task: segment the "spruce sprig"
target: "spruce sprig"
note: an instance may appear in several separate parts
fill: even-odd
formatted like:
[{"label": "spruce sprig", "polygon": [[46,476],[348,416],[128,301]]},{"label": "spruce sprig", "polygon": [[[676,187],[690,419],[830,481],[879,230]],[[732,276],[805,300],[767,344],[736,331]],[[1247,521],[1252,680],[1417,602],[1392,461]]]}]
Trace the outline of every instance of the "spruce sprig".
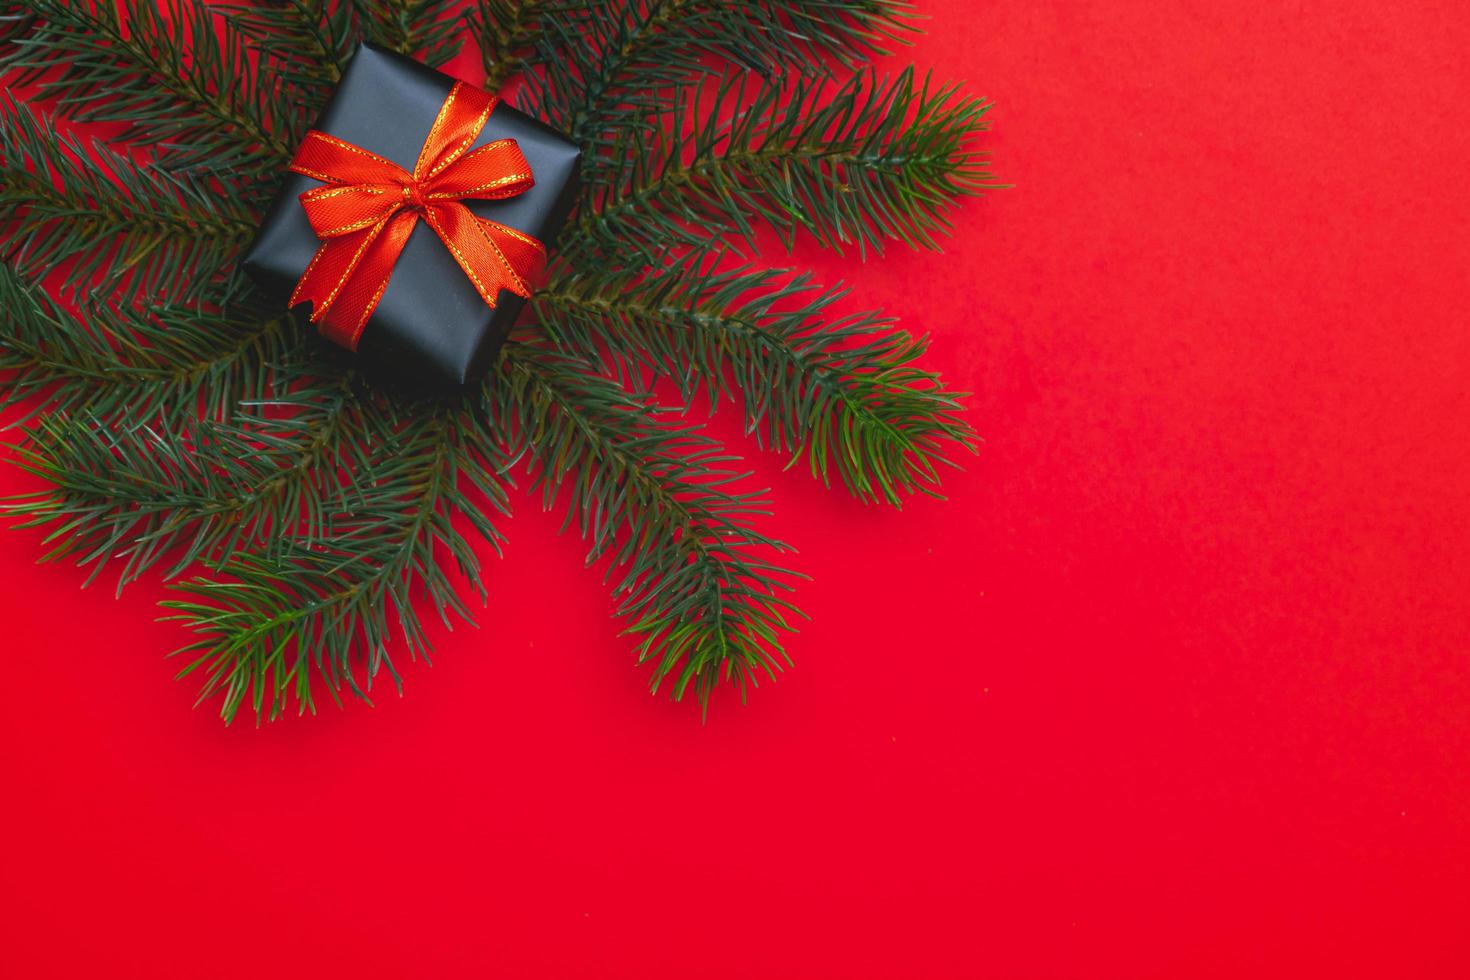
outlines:
[{"label": "spruce sprig", "polygon": [[740,392],[747,430],[761,443],[788,454],[793,465],[805,454],[812,474],[828,484],[832,473],[856,496],[900,505],[906,492],[937,493],[941,467],[950,466],[956,450],[973,450],[974,434],[960,416],[959,394],[946,390],[938,376],[915,365],[927,344],[898,329],[895,320],[876,311],[832,314],[847,290],[814,288],[809,276],[756,268],[707,268],[705,257],[693,252],[664,271],[630,282],[606,275],[566,276],[535,297],[541,328],[554,343],[623,377],[635,377],[644,370],[673,380],[686,402],[704,394],[711,404]]},{"label": "spruce sprig", "polygon": [[[795,608],[786,545],[760,530],[770,506],[733,454],[685,415],[735,399],[756,442],[865,499],[898,504],[910,493],[937,494],[941,471],[975,443],[956,394],[917,362],[925,347],[879,311],[850,311],[845,290],[731,258],[771,228],[788,247],[800,231],[829,247],[936,246],[956,201],[994,185],[975,144],[989,107],[952,86],[853,71],[870,55],[910,39],[913,11],[896,0],[226,0],[37,0],[0,4],[0,76],[33,97],[0,104],[0,396],[26,419],[14,459],[47,486],[3,504],[21,524],[46,528],[47,557],[67,556],[124,584],[153,569],[176,581],[168,615],[194,634],[183,669],[230,721],[245,709],[264,719],[348,693],[366,698],[383,673],[398,685],[397,657],[429,654],[423,600],[447,623],[466,621],[487,587],[466,528],[498,550],[511,477],[518,469],[581,536],[619,597],[618,614],[658,687],[706,701],[720,682],[746,687],[784,667]],[[352,46],[365,37],[436,64],[454,55],[471,31],[494,84],[523,72],[529,106],[569,131],[584,149],[586,193],[564,234],[552,277],[483,389],[430,400],[365,384],[344,357],[256,298],[232,268],[297,137],[325,101]],[[106,145],[56,133],[54,118],[112,125]],[[678,403],[649,393],[658,381],[670,382]]]},{"label": "spruce sprig", "polygon": [[219,15],[248,40],[262,58],[266,58],[279,79],[296,94],[309,100],[302,110],[318,109],[340,77],[355,44],[362,40],[362,30],[351,5],[335,5],[325,0],[272,0],[265,4],[249,3],[243,6],[221,3],[215,5]]},{"label": "spruce sprig", "polygon": [[452,59],[462,46],[465,23],[462,0],[349,0],[350,6],[361,24],[367,39],[404,54],[415,55],[430,66],[439,66]]},{"label": "spruce sprig", "polygon": [[82,301],[83,316],[56,302],[10,263],[0,263],[0,369],[12,382],[0,390],[0,409],[26,404],[32,412],[94,418],[115,426],[188,422],[196,417],[221,420],[235,416],[242,402],[264,396],[276,382],[277,365],[305,347],[298,331],[283,312],[235,317],[188,305],[107,307],[92,297]]},{"label": "spruce sprig", "polygon": [[96,140],[86,146],[73,134],[59,134],[48,115],[0,95],[0,156],[7,164],[0,172],[0,208],[8,216],[0,240],[9,242],[15,269],[37,276],[67,261],[72,263],[63,292],[104,292],[188,302],[219,289],[239,252],[254,234],[254,214],[193,174],[174,172],[116,151]]},{"label": "spruce sprig", "polygon": [[789,249],[800,229],[834,250],[855,244],[860,255],[893,239],[937,250],[939,236],[948,231],[947,211],[956,201],[999,186],[971,142],[986,127],[989,102],[966,95],[955,85],[936,86],[907,69],[891,80],[872,74],[854,74],[833,90],[820,80],[798,78],[784,88],[753,84],[748,75],[725,74],[712,92],[689,86],[675,92],[658,127],[627,127],[593,179],[603,186],[594,206],[583,210],[563,251],[635,249],[647,262],[677,246],[694,247],[708,242],[711,233],[736,234],[751,244],[760,225],[772,227]]},{"label": "spruce sprig", "polygon": [[286,91],[265,83],[250,64],[245,37],[203,4],[185,0],[33,0],[37,21],[30,31],[13,42],[0,68],[41,76],[41,95],[60,112],[82,123],[122,123],[126,128],[119,140],[161,148],[161,158],[175,168],[191,167],[236,176],[274,166],[289,155],[299,134],[291,123],[298,118]]},{"label": "spruce sprig", "polygon": [[42,420],[18,452],[18,465],[45,480],[53,489],[10,499],[7,509],[27,527],[47,527],[56,546],[47,557],[74,557],[78,566],[91,566],[88,581],[95,579],[111,562],[120,561],[119,589],[159,563],[167,562],[166,577],[176,577],[197,562],[216,563],[248,546],[283,547],[290,541],[307,547],[328,523],[333,509],[355,506],[355,488],[342,485],[337,477],[351,439],[364,437],[360,406],[345,376],[332,385],[294,392],[290,400],[296,413],[267,420],[195,420],[179,431],[157,422],[111,420],[100,425],[96,416],[54,414]]},{"label": "spruce sprig", "polygon": [[474,30],[480,41],[480,48],[486,75],[485,89],[497,92],[512,76],[536,65],[539,48],[537,41],[542,32],[541,17],[564,5],[569,0],[478,0],[471,16]]},{"label": "spruce sprig", "polygon": [[888,0],[632,0],[622,3],[564,0],[547,4],[540,17],[539,73],[529,79],[530,106],[536,113],[552,121],[589,152],[589,163],[599,162],[607,135],[629,127],[646,128],[663,104],[669,88],[713,73],[719,64],[733,64],[770,82],[787,75],[830,76],[833,61],[848,65],[905,38],[910,12],[907,4]]},{"label": "spruce sprig", "polygon": [[763,495],[730,488],[746,475],[728,468],[736,461],[719,442],[686,425],[661,425],[662,411],[648,395],[631,391],[580,361],[527,342],[508,349],[499,384],[490,387],[491,412],[512,451],[524,444],[534,461],[533,476],[550,510],[564,494],[568,504],[566,525],[575,524],[590,543],[589,564],[607,555],[622,572],[615,589],[623,597],[617,612],[631,621],[628,632],[641,637],[639,662],[654,661],[652,688],[671,677],[676,698],[692,686],[703,702],[722,676],[743,688],[760,673],[773,674],[785,659],[780,639],[795,608],[784,597],[793,574],[764,556],[790,548],[750,528],[750,519],[769,515]]},{"label": "spruce sprig", "polygon": [[501,475],[506,463],[485,440],[466,434],[453,408],[437,405],[407,421],[377,400],[365,414],[371,431],[359,445],[375,443],[379,451],[359,461],[347,501],[351,509],[322,514],[322,529],[311,538],[244,548],[211,565],[212,575],[192,578],[177,585],[181,598],[164,602],[172,618],[199,636],[176,654],[189,660],[179,676],[203,675],[200,699],[221,694],[223,715],[228,722],[247,702],[258,717],[275,718],[293,701],[302,710],[314,710],[314,682],[336,701],[344,689],[365,699],[382,670],[401,684],[389,646],[395,623],[410,654],[427,656],[431,649],[415,600],[426,597],[446,624],[454,616],[473,623],[471,610],[445,568],[441,555],[448,555],[482,603],[485,596],[478,556],[452,522],[460,514],[498,550],[500,538],[488,511],[507,511]]}]

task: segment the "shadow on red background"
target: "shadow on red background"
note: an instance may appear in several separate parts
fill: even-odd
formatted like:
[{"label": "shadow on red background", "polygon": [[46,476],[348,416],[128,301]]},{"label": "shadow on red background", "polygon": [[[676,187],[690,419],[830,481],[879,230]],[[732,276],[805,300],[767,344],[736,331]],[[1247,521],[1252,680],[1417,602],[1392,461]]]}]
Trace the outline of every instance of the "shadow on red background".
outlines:
[{"label": "shadow on red background", "polygon": [[[0,538],[0,612],[7,663],[0,961],[14,977],[53,976],[1008,976],[1463,976],[1470,968],[1467,821],[1467,346],[1463,295],[1470,258],[1466,88],[1470,15],[1451,3],[923,3],[929,35],[903,57],[996,98],[995,168],[1017,188],[966,207],[944,257],[900,251],[862,266],[803,247],[794,260],[856,284],[855,305],[885,304],[935,340],[930,361],[966,390],[987,445],[942,505],[919,500],[900,513],[861,507],[759,457],[778,504],[774,531],[799,546],[809,624],[791,646],[798,666],[743,707],[718,697],[705,727],[695,706],[650,698],[581,545],[523,492],[480,628],[439,635],[436,666],[409,665],[406,696],[267,727],[223,729],[160,656],[181,638],[155,618],[156,580],[113,599],[69,566],[34,567],[38,534]],[[0,493],[32,485],[5,467]]]}]

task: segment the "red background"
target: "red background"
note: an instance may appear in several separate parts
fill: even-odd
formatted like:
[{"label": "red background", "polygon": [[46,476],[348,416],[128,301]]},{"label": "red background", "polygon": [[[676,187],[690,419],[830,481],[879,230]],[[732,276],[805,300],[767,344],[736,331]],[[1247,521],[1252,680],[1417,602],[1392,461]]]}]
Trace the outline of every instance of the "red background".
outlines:
[{"label": "red background", "polygon": [[[523,492],[481,629],[441,635],[435,665],[407,669],[408,696],[269,726],[223,728],[161,657],[181,636],[154,618],[161,587],[148,581],[116,600],[67,565],[35,567],[37,533],[7,533],[0,548],[5,669],[1,958],[10,976],[1242,976],[1465,976],[1470,969],[1467,605],[1467,269],[1470,16],[1459,2],[925,2],[929,33],[906,57],[997,99],[992,154],[1014,189],[965,206],[944,257],[898,251],[862,267],[804,247],[796,257],[935,335],[931,362],[966,390],[986,446],[942,505],[920,500],[900,512],[861,507],[764,457],[755,462],[779,502],[773,529],[799,545],[810,623],[792,645],[798,666],[743,707],[726,695],[701,726],[696,706],[649,698],[580,543]],[[0,493],[32,486],[4,467]]]}]

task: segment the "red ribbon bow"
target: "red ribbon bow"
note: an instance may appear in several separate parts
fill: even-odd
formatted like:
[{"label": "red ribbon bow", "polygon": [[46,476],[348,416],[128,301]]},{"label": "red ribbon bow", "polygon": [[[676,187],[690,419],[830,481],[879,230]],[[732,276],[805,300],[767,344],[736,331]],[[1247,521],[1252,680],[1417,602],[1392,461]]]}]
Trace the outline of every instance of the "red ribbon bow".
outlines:
[{"label": "red ribbon bow", "polygon": [[504,199],[526,192],[534,182],[529,164],[513,139],[501,139],[465,153],[483,129],[497,98],[472,86],[456,82],[439,111],[411,174],[387,159],[317,130],[309,131],[288,169],[327,183],[299,197],[321,245],[294,290],[289,304],[312,302],[311,319],[329,339],[353,350],[386,288],[394,265],[421,215],[444,242],[488,306],[494,308],[500,288],[526,298],[545,266],[545,248],[539,241],[505,225],[477,217],[459,202],[463,199]]}]

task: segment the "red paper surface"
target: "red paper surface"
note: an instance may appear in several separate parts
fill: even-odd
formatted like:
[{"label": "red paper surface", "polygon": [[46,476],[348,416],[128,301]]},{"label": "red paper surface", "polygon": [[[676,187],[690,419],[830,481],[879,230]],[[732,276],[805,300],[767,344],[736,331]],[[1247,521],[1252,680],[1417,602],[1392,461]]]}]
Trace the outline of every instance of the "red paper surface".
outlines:
[{"label": "red paper surface", "polygon": [[[223,727],[161,656],[182,638],[155,618],[156,579],[114,598],[68,565],[36,566],[38,533],[0,536],[0,608],[6,662],[0,757],[5,848],[0,853],[0,972],[16,977],[453,977],[1465,976],[1470,970],[1467,558],[1467,281],[1470,217],[1470,14],[1457,2],[925,2],[928,35],[906,56],[999,102],[989,149],[1014,189],[963,207],[943,258],[899,250],[863,266],[803,247],[794,260],[855,284],[853,307],[884,303],[935,340],[930,362],[965,390],[986,446],[940,504],[918,500],[900,513],[858,505],[747,447],[778,502],[772,530],[799,545],[809,623],[791,645],[798,666],[742,707],[726,693],[701,726],[696,706],[649,698],[598,573],[582,569],[583,546],[523,491],[481,630],[438,631],[436,665],[406,667],[408,694],[266,727]],[[3,467],[0,493],[36,485]]]}]

